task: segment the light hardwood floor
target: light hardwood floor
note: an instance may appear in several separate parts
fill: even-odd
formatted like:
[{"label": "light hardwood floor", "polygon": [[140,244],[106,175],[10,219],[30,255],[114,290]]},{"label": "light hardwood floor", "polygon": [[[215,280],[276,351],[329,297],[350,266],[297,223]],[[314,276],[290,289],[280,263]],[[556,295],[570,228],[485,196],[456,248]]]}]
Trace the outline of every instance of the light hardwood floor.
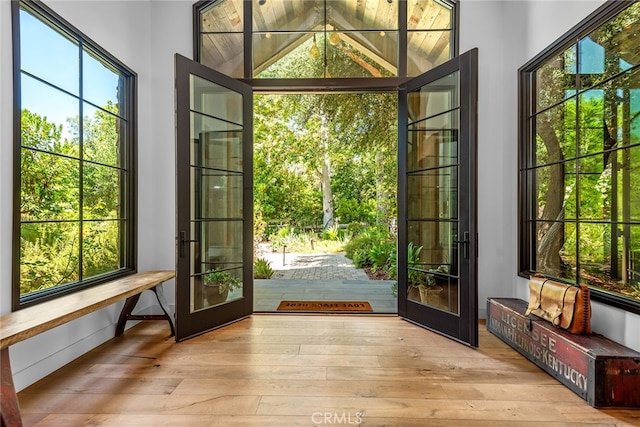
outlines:
[{"label": "light hardwood floor", "polygon": [[143,322],[127,331],[123,337],[108,342],[18,394],[25,426],[189,426],[299,426],[342,425],[385,426],[529,426],[640,425],[640,410],[595,409],[481,327],[480,349],[472,349],[393,316],[309,315],[260,314],[185,342],[176,343],[170,338],[166,322]]}]

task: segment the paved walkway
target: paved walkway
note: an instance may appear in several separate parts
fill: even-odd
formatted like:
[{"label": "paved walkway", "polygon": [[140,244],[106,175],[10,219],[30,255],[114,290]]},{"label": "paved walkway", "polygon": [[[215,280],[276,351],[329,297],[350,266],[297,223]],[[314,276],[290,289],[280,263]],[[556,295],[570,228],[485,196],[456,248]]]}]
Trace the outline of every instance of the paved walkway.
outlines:
[{"label": "paved walkway", "polygon": [[258,255],[268,260],[275,272],[271,279],[254,279],[254,312],[275,312],[279,303],[284,300],[301,300],[308,301],[313,300],[328,301],[332,300],[351,301],[369,301],[375,313],[397,313],[397,298],[391,293],[391,286],[396,281],[384,280],[370,280],[362,269],[356,269],[351,261],[345,257],[343,253],[311,254],[285,253],[284,260],[282,253],[269,252]]}]

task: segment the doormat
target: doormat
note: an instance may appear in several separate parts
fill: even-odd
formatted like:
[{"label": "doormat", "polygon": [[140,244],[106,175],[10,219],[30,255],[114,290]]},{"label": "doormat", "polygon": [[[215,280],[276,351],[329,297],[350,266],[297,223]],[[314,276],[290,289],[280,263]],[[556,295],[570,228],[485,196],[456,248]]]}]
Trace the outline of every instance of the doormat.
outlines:
[{"label": "doormat", "polygon": [[298,311],[321,312],[372,312],[373,310],[370,303],[363,301],[281,301],[276,311]]}]

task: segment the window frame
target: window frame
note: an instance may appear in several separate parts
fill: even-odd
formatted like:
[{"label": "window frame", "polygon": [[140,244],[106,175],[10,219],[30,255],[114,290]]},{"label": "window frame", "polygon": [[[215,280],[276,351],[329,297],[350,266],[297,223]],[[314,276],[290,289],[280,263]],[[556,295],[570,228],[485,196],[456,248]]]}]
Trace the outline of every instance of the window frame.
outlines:
[{"label": "window frame", "polygon": [[[527,226],[528,221],[532,218],[530,210],[535,206],[534,201],[536,197],[535,181],[531,179],[525,179],[525,175],[531,172],[534,166],[533,155],[535,140],[530,118],[535,111],[535,95],[537,91],[535,77],[535,72],[547,61],[561,54],[573,45],[577,45],[580,40],[630,6],[636,2],[608,0],[593,12],[521,67],[518,71],[518,251],[518,275],[527,279],[536,272],[533,267],[535,263],[535,230]],[[599,302],[634,313],[640,314],[640,303],[613,293],[590,287],[592,300]],[[576,217],[576,223],[580,223],[584,218]]]},{"label": "window frame", "polygon": [[[39,0],[11,0],[13,67],[13,193],[12,264],[12,312],[90,287],[133,274],[137,272],[137,110],[137,74],[131,69],[52,10]],[[21,242],[21,213],[19,208],[21,204],[21,145],[22,80],[21,59],[20,12],[23,8],[44,24],[77,42],[80,59],[79,66],[79,82],[81,86],[83,77],[82,58],[84,51],[90,51],[101,62],[115,69],[123,79],[124,92],[122,96],[125,110],[124,120],[128,122],[121,144],[119,170],[126,171],[120,182],[120,219],[122,226],[119,237],[121,268],[86,279],[81,278],[76,281],[22,296],[20,292]],[[80,92],[77,97],[79,104],[87,101]],[[83,251],[81,243],[77,246],[79,255]],[[80,153],[78,160],[81,165],[85,163]],[[87,221],[81,217],[78,221],[82,224]],[[41,80],[50,86],[49,81]],[[78,188],[83,188],[80,182]]]}]

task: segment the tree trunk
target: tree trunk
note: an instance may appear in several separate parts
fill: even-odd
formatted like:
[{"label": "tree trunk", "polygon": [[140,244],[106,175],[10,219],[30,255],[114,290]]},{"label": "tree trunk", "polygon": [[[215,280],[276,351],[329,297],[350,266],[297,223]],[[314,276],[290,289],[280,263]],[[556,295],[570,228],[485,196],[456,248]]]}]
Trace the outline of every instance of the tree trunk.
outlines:
[{"label": "tree trunk", "polygon": [[[543,222],[536,233],[538,239],[537,248],[537,256],[535,270],[548,274],[559,276],[562,270],[562,264],[560,253],[564,243],[563,233],[564,229],[563,224],[558,222]],[[547,190],[544,209],[539,219],[545,221],[561,221],[564,217],[564,172],[562,164],[557,164],[551,167],[550,179]],[[555,131],[548,119],[540,120],[537,130],[547,149],[550,163],[562,160],[563,156]]]},{"label": "tree trunk", "polygon": [[384,185],[384,156],[382,150],[377,150],[375,155],[376,175],[376,206],[377,210],[376,223],[388,225],[387,223],[388,219],[388,194]]},{"label": "tree trunk", "polygon": [[326,121],[326,117],[323,112],[322,119],[322,127],[321,129],[323,161],[320,181],[323,198],[323,229],[328,229],[334,227],[335,223],[334,214],[334,208],[331,185],[331,165],[329,148],[329,144],[327,136]]}]

